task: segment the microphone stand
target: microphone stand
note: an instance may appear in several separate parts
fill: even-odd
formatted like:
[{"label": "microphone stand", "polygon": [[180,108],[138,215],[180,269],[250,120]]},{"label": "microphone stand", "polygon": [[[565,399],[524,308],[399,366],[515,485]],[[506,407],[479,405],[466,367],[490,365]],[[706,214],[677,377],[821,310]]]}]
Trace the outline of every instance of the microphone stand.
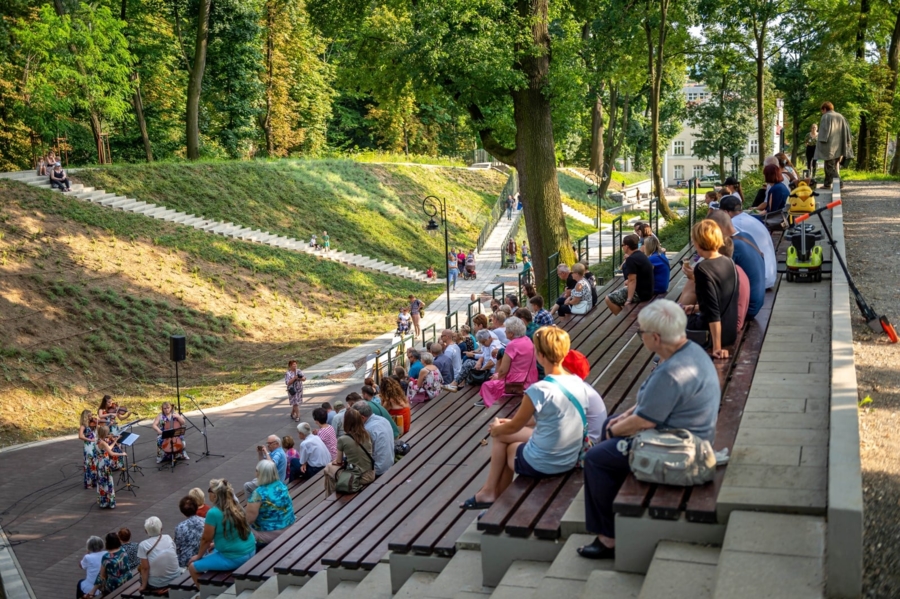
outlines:
[{"label": "microphone stand", "polygon": [[200,432],[204,439],[205,450],[197,460],[199,461],[207,457],[226,457],[222,454],[214,454],[209,451],[209,447],[207,431],[207,424],[214,427],[214,424],[206,415],[192,396],[186,394],[185,396],[192,402],[194,406],[202,415],[203,427],[202,431],[192,423],[191,424]]}]

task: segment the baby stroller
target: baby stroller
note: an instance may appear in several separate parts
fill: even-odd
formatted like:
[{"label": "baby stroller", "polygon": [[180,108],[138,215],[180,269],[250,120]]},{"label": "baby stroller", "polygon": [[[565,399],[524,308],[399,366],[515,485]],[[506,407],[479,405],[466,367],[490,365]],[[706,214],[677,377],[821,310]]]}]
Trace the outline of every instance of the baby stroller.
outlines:
[{"label": "baby stroller", "polygon": [[466,260],[465,264],[465,268],[463,272],[463,276],[464,280],[475,279],[477,278],[475,258],[470,256]]}]

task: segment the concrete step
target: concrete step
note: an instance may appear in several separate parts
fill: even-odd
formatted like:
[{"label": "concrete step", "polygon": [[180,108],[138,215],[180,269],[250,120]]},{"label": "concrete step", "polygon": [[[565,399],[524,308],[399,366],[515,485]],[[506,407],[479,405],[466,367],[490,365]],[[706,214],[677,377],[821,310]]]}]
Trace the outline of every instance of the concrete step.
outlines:
[{"label": "concrete step", "polygon": [[95,192],[88,195],[85,199],[89,202],[102,205],[102,200],[117,197],[116,194]]},{"label": "concrete step", "polygon": [[577,599],[638,599],[645,579],[643,575],[625,573],[612,570],[595,570],[589,577]]},{"label": "concrete step", "polygon": [[173,218],[172,222],[180,224],[185,224],[186,222],[195,218],[195,215],[182,213],[180,215]]},{"label": "concrete step", "polygon": [[127,197],[116,195],[112,196],[96,202],[104,206],[110,207],[114,205],[114,204],[118,202],[127,201],[128,199]]},{"label": "concrete step", "polygon": [[825,588],[824,564],[826,523],[822,517],[756,512],[734,511],[730,515],[718,567],[713,598],[718,599],[747,599],[758,597],[777,599],[823,598]]},{"label": "concrete step", "polygon": [[131,198],[123,197],[119,199],[106,205],[113,208],[120,209],[124,205],[125,205],[135,201]]},{"label": "concrete step", "polygon": [[514,597],[518,599],[538,599],[537,591],[551,565],[549,562],[529,561],[513,561],[502,578],[499,584],[491,595],[492,598],[500,599]]},{"label": "concrete step", "polygon": [[342,581],[327,595],[328,599],[355,599],[357,596],[357,588],[360,582],[352,581]]},{"label": "concrete step", "polygon": [[[347,599],[390,599],[392,596],[391,589],[390,566],[386,563],[379,563],[374,569],[369,572],[361,582],[359,582],[355,588],[355,594],[347,597]],[[331,594],[328,599],[332,599]]]},{"label": "concrete step", "polygon": [[482,564],[480,551],[474,550],[461,550],[456,553],[430,586],[428,592],[428,597],[438,599],[451,599],[461,593],[475,593],[488,595],[494,591],[490,588],[482,586]]},{"label": "concrete step", "polygon": [[[720,548],[667,541],[661,541],[656,549],[638,599],[712,599],[716,580],[717,565],[719,561]],[[759,598],[766,595],[753,595]]]},{"label": "concrete step", "polygon": [[327,581],[327,575],[325,571],[320,571],[301,587],[290,586],[285,589],[278,595],[278,599],[324,599],[328,596]]},{"label": "concrete step", "polygon": [[421,599],[425,597],[429,597],[429,590],[432,584],[438,575],[431,572],[414,572],[406,582],[394,596],[394,599]]},{"label": "concrete step", "polygon": [[[277,576],[271,577],[258,588],[250,591],[250,599],[275,599],[279,594]],[[242,595],[248,592],[245,590]]]}]

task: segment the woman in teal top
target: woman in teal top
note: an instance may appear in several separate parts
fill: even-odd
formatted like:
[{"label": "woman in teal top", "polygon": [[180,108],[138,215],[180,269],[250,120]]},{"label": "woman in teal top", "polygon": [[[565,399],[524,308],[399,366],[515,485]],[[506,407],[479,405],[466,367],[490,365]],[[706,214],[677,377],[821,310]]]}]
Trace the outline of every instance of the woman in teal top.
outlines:
[{"label": "woman in teal top", "polygon": [[[208,490],[210,501],[213,505],[207,513],[204,529],[197,554],[190,559],[188,568],[195,585],[199,586],[199,573],[210,571],[233,571],[250,559],[256,553],[256,542],[243,510],[235,498],[233,487],[224,479],[212,479]],[[213,541],[216,548],[206,556],[206,552]]]},{"label": "woman in teal top", "polygon": [[292,501],[287,486],[279,479],[276,466],[271,460],[264,460],[259,462],[256,469],[257,479],[259,485],[249,497],[245,511],[247,521],[251,526],[258,545],[264,545],[271,542],[295,521]]}]

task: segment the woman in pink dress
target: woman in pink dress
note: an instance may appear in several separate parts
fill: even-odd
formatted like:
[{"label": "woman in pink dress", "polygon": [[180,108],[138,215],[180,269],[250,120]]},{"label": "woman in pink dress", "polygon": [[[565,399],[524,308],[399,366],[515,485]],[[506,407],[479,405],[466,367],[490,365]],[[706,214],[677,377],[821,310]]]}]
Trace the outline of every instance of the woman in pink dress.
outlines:
[{"label": "woman in pink dress", "polygon": [[526,325],[522,320],[516,317],[511,317],[505,321],[505,329],[509,342],[493,376],[481,386],[480,393],[483,401],[476,404],[489,407],[504,395],[522,394],[529,386],[538,381],[538,375],[534,347],[531,340],[526,336]]}]

